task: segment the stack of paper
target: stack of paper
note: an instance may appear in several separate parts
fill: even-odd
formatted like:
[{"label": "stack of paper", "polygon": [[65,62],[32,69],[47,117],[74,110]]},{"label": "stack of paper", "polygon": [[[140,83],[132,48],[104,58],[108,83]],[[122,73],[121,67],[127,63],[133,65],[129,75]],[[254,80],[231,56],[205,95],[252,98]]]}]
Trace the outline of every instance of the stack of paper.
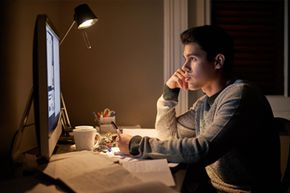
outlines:
[{"label": "stack of paper", "polygon": [[[97,153],[86,151],[82,151],[78,152],[74,152],[54,155],[48,165],[43,170],[44,173],[54,178],[62,181],[74,191],[82,193],[93,192],[109,192],[130,193],[157,192],[172,193],[176,191],[164,185],[174,186],[174,181],[168,168],[166,160],[160,161],[156,160],[140,161],[140,165],[136,164],[138,162],[129,162],[123,166],[122,166],[113,162],[115,161],[107,156]],[[158,179],[162,179],[163,183],[153,180],[152,175],[156,176],[157,173],[151,174],[149,173],[156,171],[156,168],[159,168],[159,174]],[[150,191],[155,190],[157,191]]]}]

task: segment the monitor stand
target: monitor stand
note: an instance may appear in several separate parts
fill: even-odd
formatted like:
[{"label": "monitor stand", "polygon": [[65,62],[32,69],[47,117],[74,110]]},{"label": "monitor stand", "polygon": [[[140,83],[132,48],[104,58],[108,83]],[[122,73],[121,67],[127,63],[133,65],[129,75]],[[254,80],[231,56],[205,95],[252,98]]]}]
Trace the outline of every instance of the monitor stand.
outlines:
[{"label": "monitor stand", "polygon": [[[32,107],[33,99],[33,88],[31,88],[28,100],[26,104],[24,113],[22,117],[20,125],[13,138],[12,145],[10,151],[13,160],[15,160],[19,159],[19,158],[23,152],[21,152],[21,147],[23,138],[24,138],[25,133],[24,131],[25,129],[34,125],[34,123],[27,123],[28,121],[30,112]],[[62,134],[60,138],[60,143],[72,143],[73,141],[72,137],[68,134],[72,131],[72,127],[69,118],[64,100],[62,93],[61,95],[61,112],[60,119],[62,126]],[[30,148],[34,148],[36,147],[32,147]]]}]

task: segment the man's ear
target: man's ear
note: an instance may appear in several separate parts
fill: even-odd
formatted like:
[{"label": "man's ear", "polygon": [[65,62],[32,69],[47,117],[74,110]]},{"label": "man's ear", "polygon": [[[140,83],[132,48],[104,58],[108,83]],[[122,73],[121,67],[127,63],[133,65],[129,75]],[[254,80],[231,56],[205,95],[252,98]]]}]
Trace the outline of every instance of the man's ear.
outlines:
[{"label": "man's ear", "polygon": [[221,69],[223,67],[225,59],[225,56],[222,54],[217,54],[215,58],[215,69]]}]

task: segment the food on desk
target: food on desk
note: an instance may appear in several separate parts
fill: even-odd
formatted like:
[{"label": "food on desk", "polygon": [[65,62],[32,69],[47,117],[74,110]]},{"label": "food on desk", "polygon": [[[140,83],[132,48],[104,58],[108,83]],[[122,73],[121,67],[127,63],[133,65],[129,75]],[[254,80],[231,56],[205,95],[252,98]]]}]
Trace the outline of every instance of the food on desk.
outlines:
[{"label": "food on desk", "polygon": [[106,152],[111,151],[112,146],[113,147],[116,147],[116,142],[117,134],[115,133],[111,133],[109,132],[100,136],[99,137],[98,141],[98,145],[96,149],[94,150],[97,151],[102,152]]}]

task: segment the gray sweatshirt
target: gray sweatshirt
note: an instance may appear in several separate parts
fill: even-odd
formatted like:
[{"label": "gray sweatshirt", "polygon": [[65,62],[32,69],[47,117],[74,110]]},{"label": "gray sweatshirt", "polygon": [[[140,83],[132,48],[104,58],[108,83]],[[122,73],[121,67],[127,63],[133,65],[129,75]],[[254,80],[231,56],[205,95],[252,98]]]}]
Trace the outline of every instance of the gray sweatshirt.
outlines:
[{"label": "gray sweatshirt", "polygon": [[278,133],[273,126],[273,116],[270,105],[265,97],[260,92],[257,88],[246,82],[241,80],[237,80],[226,86],[223,90],[211,97],[203,96],[197,100],[187,112],[176,118],[175,107],[177,105],[178,89],[170,89],[166,86],[163,94],[159,99],[157,103],[157,114],[155,126],[158,133],[158,139],[146,137],[140,138],[135,138],[135,144],[138,144],[138,150],[143,158],[149,158],[153,159],[166,158],[169,162],[186,163],[192,164],[196,163],[203,164],[210,179],[213,186],[217,189],[224,192],[278,192],[278,188],[280,179],[280,159],[279,140]]}]

